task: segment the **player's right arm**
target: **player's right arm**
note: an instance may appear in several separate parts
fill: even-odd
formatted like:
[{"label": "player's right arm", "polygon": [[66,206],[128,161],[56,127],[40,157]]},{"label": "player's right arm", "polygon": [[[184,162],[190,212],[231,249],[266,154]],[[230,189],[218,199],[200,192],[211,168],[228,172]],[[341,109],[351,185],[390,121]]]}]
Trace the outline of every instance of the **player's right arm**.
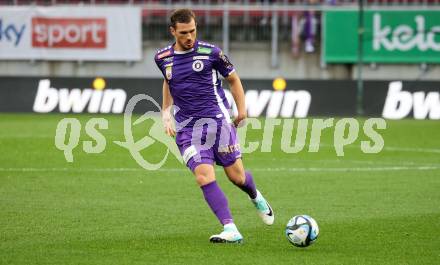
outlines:
[{"label": "player's right arm", "polygon": [[162,120],[164,128],[166,134],[173,137],[176,135],[175,130],[173,126],[173,121],[171,113],[171,107],[173,103],[173,99],[170,93],[169,85],[167,81],[167,76],[165,70],[166,65],[164,63],[165,58],[167,58],[172,55],[170,51],[171,45],[165,48],[158,51],[153,59],[164,77],[163,85],[162,90],[163,97],[162,108]]},{"label": "player's right arm", "polygon": [[170,93],[168,81],[164,80],[163,85],[163,92],[162,113],[162,119],[165,131],[166,134],[172,137],[175,137],[176,133],[175,134],[175,130],[173,127],[172,117],[171,112],[171,108],[173,101],[172,97]]}]

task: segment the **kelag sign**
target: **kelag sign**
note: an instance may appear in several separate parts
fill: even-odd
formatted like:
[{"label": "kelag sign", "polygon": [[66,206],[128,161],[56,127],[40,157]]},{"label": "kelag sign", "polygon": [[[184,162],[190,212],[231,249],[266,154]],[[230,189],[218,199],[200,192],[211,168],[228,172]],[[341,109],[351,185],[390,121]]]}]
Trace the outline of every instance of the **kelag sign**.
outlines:
[{"label": "kelag sign", "polygon": [[[363,61],[368,62],[395,63],[440,63],[440,11],[377,11],[367,10],[364,16],[364,24],[365,28],[363,46]],[[323,33],[323,58],[326,63],[349,63],[357,61],[358,38],[358,11],[325,11],[323,21],[324,28]]]},{"label": "kelag sign", "polygon": [[[111,78],[101,79],[90,78],[10,77],[0,77],[0,112],[71,113],[111,113],[118,114],[123,113],[130,99],[136,95],[143,94],[148,95],[161,105],[162,99],[162,79]],[[349,80],[334,80],[330,81],[314,80],[287,80],[286,90],[277,91],[272,88],[272,80],[248,80],[243,80],[248,117],[263,117],[302,118],[312,116],[356,116],[356,82]],[[418,81],[364,81],[364,99],[363,104],[366,115],[391,119],[400,119],[407,118],[440,120],[440,82]],[[148,111],[158,111],[155,104],[144,103],[136,105],[134,112],[143,114]],[[228,100],[232,103],[232,96],[229,91],[225,91]]]}]

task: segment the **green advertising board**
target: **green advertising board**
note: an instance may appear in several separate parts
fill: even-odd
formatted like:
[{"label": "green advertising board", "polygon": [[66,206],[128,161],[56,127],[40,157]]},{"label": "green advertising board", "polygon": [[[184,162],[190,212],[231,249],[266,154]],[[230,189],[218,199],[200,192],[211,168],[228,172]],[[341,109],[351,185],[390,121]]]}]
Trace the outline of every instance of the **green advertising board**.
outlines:
[{"label": "green advertising board", "polygon": [[[364,62],[392,63],[440,63],[440,11],[379,11],[369,10],[364,12],[363,59]],[[323,19],[323,58],[325,63],[350,63],[357,62],[358,58],[358,11],[325,11]]]}]

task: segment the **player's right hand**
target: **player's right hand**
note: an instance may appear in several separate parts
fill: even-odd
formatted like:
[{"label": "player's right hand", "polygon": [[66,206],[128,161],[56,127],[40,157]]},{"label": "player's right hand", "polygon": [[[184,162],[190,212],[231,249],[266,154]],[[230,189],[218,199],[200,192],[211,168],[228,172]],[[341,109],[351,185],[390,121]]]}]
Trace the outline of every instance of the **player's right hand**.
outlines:
[{"label": "player's right hand", "polygon": [[172,107],[168,107],[168,108],[162,110],[161,115],[162,113],[162,121],[164,128],[165,133],[169,136],[174,137],[175,137],[176,133],[173,125],[173,119],[170,111]]},{"label": "player's right hand", "polygon": [[163,117],[162,120],[165,132],[168,136],[175,137],[176,133],[173,127],[173,123],[171,118],[167,117]]}]

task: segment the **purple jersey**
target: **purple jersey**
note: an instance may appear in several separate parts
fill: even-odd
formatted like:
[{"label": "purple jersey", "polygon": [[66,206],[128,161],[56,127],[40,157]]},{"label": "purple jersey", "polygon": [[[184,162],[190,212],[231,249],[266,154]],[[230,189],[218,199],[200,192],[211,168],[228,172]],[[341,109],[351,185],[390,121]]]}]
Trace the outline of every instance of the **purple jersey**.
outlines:
[{"label": "purple jersey", "polygon": [[193,48],[186,51],[175,51],[172,45],[158,51],[155,57],[155,61],[169,85],[171,94],[175,105],[179,108],[175,115],[176,122],[180,123],[192,117],[192,121],[184,127],[188,128],[192,127],[196,119],[203,118],[225,119],[230,122],[230,116],[228,110],[230,107],[227,101],[219,79],[218,72],[224,77],[226,77],[235,71],[227,56],[222,53],[221,49],[211,44],[196,40]]}]

